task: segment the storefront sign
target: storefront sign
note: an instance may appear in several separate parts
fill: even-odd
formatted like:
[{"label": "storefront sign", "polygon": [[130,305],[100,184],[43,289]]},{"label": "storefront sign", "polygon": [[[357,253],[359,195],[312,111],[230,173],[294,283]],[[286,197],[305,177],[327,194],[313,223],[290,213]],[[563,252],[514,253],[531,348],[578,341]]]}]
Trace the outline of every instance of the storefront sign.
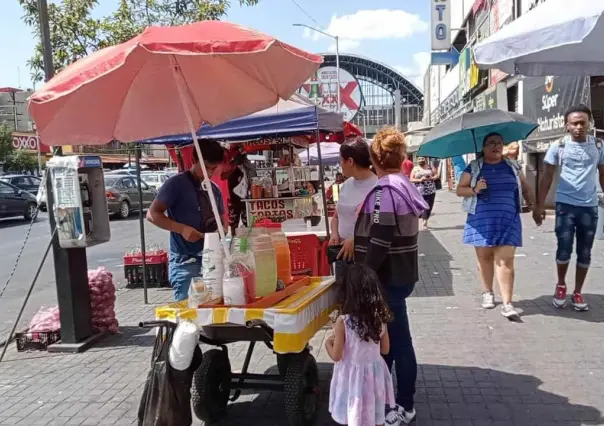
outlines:
[{"label": "storefront sign", "polygon": [[460,54],[459,64],[460,80],[459,88],[461,97],[468,93],[470,89],[470,77],[471,57],[471,53],[469,48],[465,48]]},{"label": "storefront sign", "polygon": [[477,95],[473,102],[474,106],[473,110],[476,112],[482,111],[486,109],[486,101],[485,94],[483,93],[478,95]]},{"label": "storefront sign", "polygon": [[248,202],[249,217],[253,217],[262,218],[266,217],[281,220],[286,220],[294,218],[295,204],[295,199],[276,199],[272,200],[252,200]]},{"label": "storefront sign", "polygon": [[[323,66],[299,89],[300,93],[322,108],[334,112],[338,112],[338,71],[336,67],[332,66]],[[346,121],[352,121],[360,109],[362,97],[361,87],[357,79],[350,73],[340,67],[339,74],[341,111]]]},{"label": "storefront sign", "polygon": [[40,146],[40,152],[45,153],[50,152],[50,147],[40,143],[37,135],[33,133],[26,133],[12,132],[12,145],[13,149],[17,150],[32,151],[37,151]]},{"label": "storefront sign", "polygon": [[497,86],[493,86],[488,89],[484,92],[485,100],[485,109],[493,109],[498,108],[497,95]]},{"label": "storefront sign", "polygon": [[432,0],[431,9],[431,50],[449,50],[451,47],[451,0]]},{"label": "storefront sign", "polygon": [[523,112],[525,116],[536,122],[539,126],[531,135],[528,140],[531,141],[557,138],[565,133],[564,113],[572,106],[579,104],[590,105],[590,82],[589,77],[577,77],[573,76],[563,77],[532,77],[523,79]]},{"label": "storefront sign", "polygon": [[463,97],[472,90],[480,86],[487,71],[481,70],[478,68],[474,61],[471,48],[466,48],[461,52],[459,64],[460,70],[460,95]]}]

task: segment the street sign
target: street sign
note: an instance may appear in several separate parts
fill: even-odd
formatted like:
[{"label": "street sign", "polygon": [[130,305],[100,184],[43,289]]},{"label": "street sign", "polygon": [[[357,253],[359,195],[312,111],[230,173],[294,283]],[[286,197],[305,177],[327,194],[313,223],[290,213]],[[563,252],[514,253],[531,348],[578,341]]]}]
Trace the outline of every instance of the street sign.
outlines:
[{"label": "street sign", "polygon": [[449,50],[451,47],[451,4],[450,0],[432,0],[431,7],[431,50]]}]

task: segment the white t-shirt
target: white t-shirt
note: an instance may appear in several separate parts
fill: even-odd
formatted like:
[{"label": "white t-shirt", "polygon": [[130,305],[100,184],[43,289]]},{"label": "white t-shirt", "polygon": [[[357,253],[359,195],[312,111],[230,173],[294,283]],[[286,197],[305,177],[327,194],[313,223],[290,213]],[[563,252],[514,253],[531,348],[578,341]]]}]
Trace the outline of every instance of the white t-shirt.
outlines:
[{"label": "white t-shirt", "polygon": [[358,180],[354,178],[348,178],[341,186],[338,201],[336,206],[338,219],[338,233],[341,239],[346,239],[353,237],[354,233],[354,228],[357,217],[357,210],[369,192],[376,184],[378,180],[377,176],[372,174],[369,178],[362,180]]}]

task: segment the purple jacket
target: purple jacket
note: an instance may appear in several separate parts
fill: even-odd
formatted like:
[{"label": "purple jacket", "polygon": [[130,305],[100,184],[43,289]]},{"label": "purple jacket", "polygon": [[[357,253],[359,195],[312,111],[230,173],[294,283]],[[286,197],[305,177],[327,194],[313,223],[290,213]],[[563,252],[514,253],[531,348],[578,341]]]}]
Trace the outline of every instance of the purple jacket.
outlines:
[{"label": "purple jacket", "polygon": [[355,226],[354,242],[355,246],[355,262],[364,263],[376,271],[384,285],[401,285],[412,284],[418,281],[418,241],[419,217],[429,207],[413,184],[402,174],[390,174],[381,178],[367,196],[359,213]]}]

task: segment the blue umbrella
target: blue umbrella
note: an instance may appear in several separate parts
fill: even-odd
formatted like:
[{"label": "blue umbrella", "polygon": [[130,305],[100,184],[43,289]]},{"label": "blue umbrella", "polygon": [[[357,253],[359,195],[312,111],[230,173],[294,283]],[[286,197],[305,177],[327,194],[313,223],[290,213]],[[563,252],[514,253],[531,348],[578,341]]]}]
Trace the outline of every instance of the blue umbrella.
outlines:
[{"label": "blue umbrella", "polygon": [[446,121],[434,127],[425,137],[418,151],[418,156],[442,158],[447,158],[481,151],[484,138],[491,133],[498,133],[506,144],[525,139],[539,126],[522,115],[497,109],[490,109],[474,113],[467,113]]}]

